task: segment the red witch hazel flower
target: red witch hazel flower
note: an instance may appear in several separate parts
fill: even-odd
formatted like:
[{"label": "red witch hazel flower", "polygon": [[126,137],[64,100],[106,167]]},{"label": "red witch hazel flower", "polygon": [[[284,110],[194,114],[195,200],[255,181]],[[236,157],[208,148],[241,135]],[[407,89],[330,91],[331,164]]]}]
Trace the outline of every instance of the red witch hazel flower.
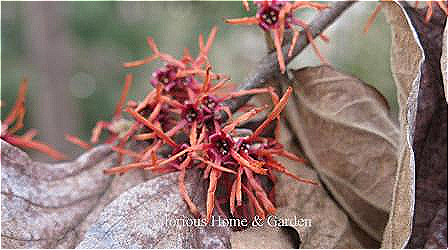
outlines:
[{"label": "red witch hazel flower", "polygon": [[[113,128],[114,121],[121,117],[121,111],[130,82],[128,77],[112,123],[100,122],[92,138],[97,138],[103,127],[111,134],[107,142],[114,144],[113,148],[121,156],[126,155],[133,159],[131,163],[118,165],[103,171],[107,174],[122,174],[133,169],[149,170],[160,173],[180,172],[178,182],[180,193],[194,216],[199,217],[204,216],[209,222],[215,207],[220,214],[227,216],[253,218],[256,214],[264,218],[266,214],[275,212],[274,192],[273,187],[275,180],[274,171],[286,174],[302,182],[315,184],[314,182],[295,176],[274,159],[281,156],[303,163],[302,159],[284,150],[283,146],[278,141],[280,115],[293,89],[289,88],[281,99],[277,95],[272,88],[260,88],[236,92],[226,91],[228,80],[212,72],[207,55],[216,34],[214,27],[206,43],[199,37],[199,55],[194,60],[186,49],[182,58],[178,60],[171,56],[160,52],[152,39],[148,37],[148,43],[154,54],[146,59],[125,64],[125,67],[135,67],[143,65],[158,58],[167,64],[154,72],[151,81],[153,88],[141,102],[129,101],[124,111],[133,118],[132,124],[119,136]],[[272,99],[274,107],[266,120],[255,131],[239,128],[245,122],[267,109],[247,105],[240,108],[241,115],[235,118],[229,107],[225,105],[225,101],[241,95],[268,94]],[[187,192],[184,183],[186,171],[191,169],[198,169],[202,172],[203,178],[208,180],[208,186],[205,215],[201,215],[200,211]],[[263,137],[261,134],[274,119],[276,121],[275,138]],[[229,121],[223,119],[225,113]],[[267,187],[266,180],[270,183]]]},{"label": "red witch hazel flower", "polygon": [[1,138],[11,144],[21,147],[33,149],[41,152],[46,154],[56,160],[62,160],[67,158],[64,154],[41,142],[33,139],[37,135],[37,131],[34,129],[28,130],[23,136],[16,135],[16,132],[22,129],[24,126],[23,122],[26,110],[25,107],[25,100],[28,83],[27,79],[23,81],[20,86],[18,96],[16,100],[15,104],[10,112],[4,121],[1,121]]},{"label": "red witch hazel flower", "polygon": [[[197,91],[200,84],[196,80],[195,76],[205,77],[206,71],[205,67],[208,63],[208,53],[216,36],[217,28],[213,27],[205,45],[202,33],[199,37],[199,54],[196,58],[192,58],[188,49],[185,49],[183,57],[179,60],[168,54],[160,52],[152,38],[148,36],[147,42],[153,53],[153,55],[142,60],[125,63],[123,67],[127,68],[138,67],[151,62],[159,58],[166,65],[153,72],[151,82],[154,87],[161,85],[163,86],[163,94],[168,92],[179,101],[188,99],[187,91]],[[219,79],[225,77],[222,75],[210,73],[213,79]]]},{"label": "red witch hazel flower", "polygon": [[[225,22],[229,24],[256,24],[266,32],[272,31],[280,69],[283,74],[285,72],[286,68],[281,47],[283,42],[284,31],[288,29],[292,30],[294,35],[288,52],[288,56],[291,56],[294,48],[299,36],[299,31],[293,28],[293,26],[300,26],[305,32],[307,38],[318,56],[323,63],[327,64],[327,62],[318,49],[311,34],[308,29],[308,24],[304,21],[294,16],[295,11],[304,8],[309,8],[319,10],[327,8],[328,6],[324,4],[315,3],[307,1],[299,1],[292,3],[288,1],[272,0],[264,0],[260,1],[254,1],[258,9],[255,17],[248,17],[236,19],[227,19]],[[242,2],[247,11],[249,7],[247,0]],[[320,37],[325,41],[329,41],[326,36],[321,35]]]}]

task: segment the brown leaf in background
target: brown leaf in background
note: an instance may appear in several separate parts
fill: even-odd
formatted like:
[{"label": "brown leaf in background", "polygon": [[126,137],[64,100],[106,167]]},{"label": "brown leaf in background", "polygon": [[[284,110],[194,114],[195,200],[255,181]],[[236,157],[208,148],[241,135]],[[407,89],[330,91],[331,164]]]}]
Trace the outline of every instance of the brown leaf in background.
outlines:
[{"label": "brown leaf in background", "polygon": [[[306,219],[310,221],[310,226],[300,225],[291,225],[291,227],[277,227],[269,226],[265,220],[264,227],[253,227],[244,231],[232,233],[231,241],[232,247],[239,248],[296,248],[299,246],[306,249],[313,248],[378,248],[380,244],[370,237],[351,221],[345,212],[341,209],[322,185],[318,186],[300,183],[290,177],[283,175],[279,175],[275,189],[276,193],[276,205],[278,209],[276,215],[281,219],[292,219],[295,217],[299,219]],[[319,179],[316,171],[298,163],[283,159],[278,160],[291,172],[299,176],[310,179],[315,180]],[[297,154],[299,153],[295,137],[287,128],[283,128],[281,141],[288,150]]]},{"label": "brown leaf in background", "polygon": [[[277,215],[281,218],[292,218],[296,216],[299,218],[310,219],[312,223],[312,227],[296,226],[292,227],[299,233],[301,242],[300,247],[305,249],[312,248],[375,248],[379,247],[379,243],[369,236],[356,225],[337,203],[328,192],[323,185],[316,186],[299,183],[293,179],[283,175],[278,177],[278,182],[276,188],[277,196],[276,198],[278,209]],[[317,171],[288,160],[281,160],[281,163],[285,165],[294,174],[315,180],[319,179]],[[294,153],[298,153],[297,140],[293,134],[284,133],[284,139],[282,140],[286,148]]]},{"label": "brown leaf in background", "polygon": [[432,221],[429,230],[429,236],[426,242],[424,247],[427,248],[433,248],[431,249],[438,248],[442,249],[445,248],[446,250],[447,240],[446,234],[447,230],[447,211],[446,207],[441,207]]},{"label": "brown leaf in background", "polygon": [[296,232],[295,238],[288,233],[283,227],[272,227],[266,224],[262,225],[264,226],[258,227],[251,227],[243,231],[232,232],[230,240],[232,248],[237,249],[293,249],[303,245],[299,244],[299,239]]},{"label": "brown leaf in background", "polygon": [[113,165],[113,159],[112,152],[109,146],[102,146],[95,148],[79,157],[76,161],[52,165],[31,161],[25,153],[14,147],[2,141],[2,247],[19,248],[28,247],[51,248],[55,247],[74,248],[82,239],[89,226],[96,220],[98,215],[106,205],[122,192],[139,183],[143,182],[145,178],[142,172],[136,171],[128,173],[120,177],[105,176],[102,170]]},{"label": "brown leaf in background", "polygon": [[443,34],[447,18],[446,14],[439,8],[435,8],[429,24],[424,22],[426,11],[422,9],[417,10],[404,3],[404,8],[423,48],[425,57],[421,70],[421,79],[418,94],[418,102],[415,124],[413,147],[415,154],[415,171],[416,175],[415,186],[415,210],[413,228],[408,247],[413,248],[429,247],[425,243],[431,238],[441,238],[433,242],[441,243],[432,247],[447,248],[447,241],[446,220],[441,232],[439,227],[432,227],[431,225],[439,213],[446,211],[447,203],[447,127],[448,107],[445,97],[443,79],[441,68],[441,60],[443,41]]},{"label": "brown leaf in background", "polygon": [[421,49],[415,38],[406,18],[398,4],[394,3],[385,3],[384,7],[387,21],[390,23],[392,35],[391,56],[391,68],[397,90],[397,96],[399,105],[400,139],[400,145],[398,163],[397,176],[393,193],[393,200],[389,220],[385,232],[383,236],[382,247],[387,248],[402,248],[406,246],[411,233],[413,213],[414,213],[415,179],[415,171],[414,152],[412,148],[412,144],[414,131],[414,123],[417,107],[418,88],[420,79],[420,68],[423,58],[423,54]]},{"label": "brown leaf in background", "polygon": [[[124,193],[106,207],[92,227],[87,232],[84,240],[79,244],[77,248],[229,248],[230,229],[226,227],[214,226],[198,226],[190,225],[182,226],[180,222],[172,224],[173,220],[179,219],[187,221],[192,218],[189,210],[178,191],[178,173],[165,174],[137,186]],[[205,190],[199,172],[189,170],[186,179],[186,188],[194,203],[201,207],[205,207]]]},{"label": "brown leaf in background", "polygon": [[96,206],[86,217],[79,227],[79,237],[76,243],[73,247],[75,247],[79,242],[83,240],[85,234],[90,227],[97,219],[99,215],[107,205],[122,193],[126,191],[134,186],[154,177],[154,176],[149,173],[145,173],[141,170],[134,170],[136,171],[131,171],[121,176],[114,176],[108,188],[101,197],[98,201]]},{"label": "brown leaf in background", "polygon": [[[149,179],[155,178],[151,175],[144,175],[142,171],[131,171],[119,177],[108,176],[103,174],[103,170],[114,165],[114,158],[110,146],[99,146],[87,152],[72,162],[52,164],[33,162],[26,153],[2,140],[1,145],[2,185],[2,230],[1,235],[3,248],[74,248],[82,241],[83,247],[95,247],[92,242],[122,246],[133,243],[131,239],[137,240],[141,234],[129,234],[135,238],[130,237],[126,232],[132,231],[136,232],[143,227],[147,226],[151,228],[151,234],[158,228],[146,222],[170,212],[186,216],[190,214],[179,194],[177,183],[177,174],[172,174],[156,178],[138,186],[132,190],[139,190],[144,186],[148,189],[160,191],[157,197],[161,197],[162,192],[168,198],[175,210],[157,206],[156,200],[147,199],[143,204],[154,206],[147,209],[143,205],[141,210],[143,218],[131,224],[129,220],[125,222],[128,230],[121,233],[128,235],[125,240],[114,239],[108,242],[93,241],[92,231],[99,226],[108,226],[99,224],[105,215],[117,216],[109,213],[117,206],[124,207],[139,201],[144,192],[137,194],[138,197],[131,197],[130,204],[123,198],[136,193],[128,192],[122,196],[118,196],[130,188]],[[162,236],[154,247],[199,247],[204,248],[229,247],[229,229],[218,227],[200,228],[170,230],[169,234]],[[187,187],[190,193],[200,182],[198,175],[188,175]],[[203,197],[198,202],[203,201],[203,208],[205,203],[203,195],[206,191],[195,188],[196,198]],[[91,228],[86,239],[84,237],[89,228]],[[110,233],[120,233],[111,229]],[[147,244],[139,247],[152,247]],[[123,226],[117,223],[114,227]]]},{"label": "brown leaf in background", "polygon": [[441,69],[443,78],[443,82],[445,94],[445,99],[448,103],[448,24],[446,24],[445,27],[443,38],[443,43],[441,61]]},{"label": "brown leaf in background", "polygon": [[352,220],[362,229],[377,241],[381,241],[383,231],[387,221],[392,198],[392,190],[395,177],[397,161],[399,132],[397,127],[389,115],[388,107],[384,98],[379,92],[356,78],[339,72],[327,66],[309,67],[293,72],[294,80],[295,98],[288,103],[286,115],[292,130],[302,145],[304,151],[332,196],[347,213]]},{"label": "brown leaf in background", "polygon": [[[436,216],[431,223],[430,233],[432,232],[429,239],[425,244],[425,248],[447,248],[447,210],[446,206],[441,208],[440,208]],[[448,23],[446,23],[443,38],[443,44],[441,60],[441,67],[443,79],[444,88],[445,92],[445,99],[448,103]]]},{"label": "brown leaf in background", "polygon": [[111,165],[112,157],[110,147],[104,146],[98,147],[80,157],[75,161],[70,163],[54,164],[55,165],[33,162],[25,152],[1,140],[2,210],[1,235],[3,248],[49,248],[60,247],[67,248],[74,247],[79,237],[79,228],[86,217],[95,207],[112,181],[112,177],[103,175],[102,170]]}]

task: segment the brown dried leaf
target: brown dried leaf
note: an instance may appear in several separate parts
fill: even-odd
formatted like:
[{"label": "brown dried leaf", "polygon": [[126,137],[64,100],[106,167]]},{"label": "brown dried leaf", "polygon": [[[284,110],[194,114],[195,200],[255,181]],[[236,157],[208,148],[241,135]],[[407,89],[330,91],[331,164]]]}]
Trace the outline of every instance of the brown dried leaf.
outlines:
[{"label": "brown dried leaf", "polygon": [[[179,193],[177,182],[179,173],[171,173],[153,179],[137,186],[124,193],[106,207],[96,222],[87,232],[84,240],[79,244],[77,248],[230,248],[229,239],[230,231],[227,227],[211,226],[184,226],[168,222],[167,220],[183,219],[187,220],[192,218],[188,208]],[[198,171],[187,171],[186,188],[192,199],[199,207],[205,207],[205,190]]]},{"label": "brown dried leaf", "polygon": [[2,203],[2,228],[1,226],[2,248],[51,248],[58,247],[69,248],[75,246],[80,236],[80,226],[84,220],[95,207],[112,181],[112,177],[103,175],[102,170],[111,165],[112,159],[110,147],[100,146],[81,156],[73,162],[51,165],[32,161],[24,152],[1,140],[1,167],[2,183],[1,187]]},{"label": "brown dried leaf", "polygon": [[76,243],[73,247],[77,245],[83,239],[85,234],[89,228],[97,219],[99,215],[107,205],[122,193],[126,191],[134,186],[154,177],[147,173],[143,173],[143,171],[135,170],[137,171],[131,171],[121,176],[114,176],[108,188],[104,193],[102,197],[98,201],[97,206],[89,213],[79,227],[79,233],[80,237]]},{"label": "brown dried leaf", "polygon": [[[231,242],[233,248],[299,248],[343,248],[378,248],[379,244],[356,226],[336,203],[322,185],[318,186],[299,183],[295,180],[285,175],[279,175],[276,187],[276,205],[278,209],[276,215],[280,219],[306,219],[311,222],[311,226],[297,225],[290,225],[290,227],[277,227],[270,225],[265,221],[262,227],[253,227],[245,231],[237,232],[232,233]],[[279,161],[293,173],[300,176],[314,180],[318,180],[318,176],[316,171],[305,166],[289,160],[279,159]],[[297,146],[296,139],[287,128],[283,128],[281,141],[288,150],[297,154],[299,153]]]},{"label": "brown dried leaf", "polygon": [[[280,175],[276,186],[278,213],[279,218],[293,218],[293,217],[309,219],[312,221],[312,227],[294,226],[300,236],[301,243],[300,247],[305,249],[314,248],[378,248],[379,244],[358,227],[338,205],[325,188],[324,185],[317,186],[302,184],[286,176]],[[319,179],[317,171],[291,161],[281,159],[281,163],[285,165],[290,171],[297,175],[315,180]],[[297,154],[299,150],[297,146],[297,139],[291,134],[284,133],[283,141],[288,149]]]},{"label": "brown dried leaf", "polygon": [[400,143],[397,174],[393,194],[393,201],[388,223],[385,232],[383,236],[382,247],[389,248],[401,248],[405,247],[409,239],[412,227],[412,219],[414,211],[415,191],[415,169],[414,152],[411,144],[413,140],[415,115],[416,115],[418,90],[420,79],[420,69],[423,58],[423,53],[409,25],[407,18],[403,13],[400,6],[395,3],[388,3],[384,5],[386,18],[391,25],[392,38],[391,53],[391,68],[398,93],[400,132],[401,136]]},{"label": "brown dried leaf", "polygon": [[445,27],[443,38],[443,44],[441,60],[441,69],[443,77],[443,82],[445,95],[445,99],[448,103],[448,24],[446,24]]},{"label": "brown dried leaf", "polygon": [[[411,237],[407,246],[411,248],[423,248],[430,239],[440,238],[432,241],[442,243],[438,248],[446,248],[447,231],[442,228],[432,226],[437,219],[438,211],[446,211],[447,201],[447,131],[447,104],[444,94],[443,78],[441,70],[441,60],[444,28],[446,24],[446,14],[439,8],[435,8],[430,23],[423,22],[427,11],[420,9],[416,9],[402,2],[408,21],[408,29],[414,31],[414,38],[418,40],[424,52],[424,59],[421,69],[418,90],[417,108],[413,125],[415,129],[413,133],[414,137],[412,143],[415,155],[415,205],[414,220]],[[415,57],[416,64],[421,57]],[[432,231],[436,229],[440,231]]]},{"label": "brown dried leaf", "polygon": [[118,178],[103,175],[102,170],[111,166],[114,158],[110,147],[106,146],[97,147],[86,153],[73,162],[52,165],[31,161],[25,153],[3,141],[2,142],[2,247],[42,247],[46,248],[55,247],[74,248],[83,238],[84,234],[105,206],[121,193],[133,186],[144,181],[142,172],[130,172]]},{"label": "brown dried leaf", "polygon": [[[32,161],[25,152],[1,140],[2,186],[2,248],[73,248],[82,241],[85,247],[94,247],[86,243],[92,243],[92,236],[90,230],[87,239],[83,241],[86,231],[93,225],[98,227],[98,220],[114,206],[125,207],[129,205],[121,196],[115,200],[115,198],[130,188],[154,176],[150,175],[143,175],[143,171],[132,171],[119,177],[108,176],[103,174],[104,169],[114,165],[114,158],[110,146],[99,146],[82,155],[76,161],[58,164],[47,164]],[[221,228],[208,228],[203,228],[187,230],[182,232],[171,230],[157,245],[158,247],[189,246],[206,248],[219,247],[228,247],[228,230]],[[179,213],[186,216],[190,214],[179,194],[177,187],[177,173],[166,176],[160,177],[146,183],[147,187],[152,185],[161,187],[160,191],[172,198],[176,211],[170,210],[166,207],[154,207],[148,210],[143,210],[144,221],[151,217],[154,213],[159,216],[167,211]],[[126,221],[128,231],[138,231],[143,224],[130,224]],[[123,245],[131,242],[129,237],[122,242],[108,242],[113,245]],[[195,189],[197,196],[203,197],[206,191]],[[200,182],[197,175],[190,176],[187,180]],[[186,185],[191,193],[192,183]],[[151,200],[144,200],[148,203],[158,204]],[[140,195],[130,202],[135,203]],[[151,233],[158,228],[153,227]],[[106,212],[102,211],[106,206]],[[155,213],[156,209],[160,214]],[[126,230],[121,233],[126,234]],[[166,189],[167,184],[170,188]]]},{"label": "brown dried leaf", "polygon": [[399,130],[390,117],[387,104],[383,96],[374,89],[355,78],[339,72],[327,66],[305,68],[294,72],[294,79],[295,98],[288,103],[286,116],[294,133],[302,144],[304,151],[333,197],[346,211],[350,217],[362,229],[377,241],[381,241],[381,237],[387,221],[392,197],[392,191],[397,161]]},{"label": "brown dried leaf", "polygon": [[237,249],[291,249],[298,248],[298,239],[292,238],[288,231],[287,231],[282,227],[272,227],[265,224],[260,227],[251,227],[246,230],[242,231],[232,232],[231,237],[231,244],[232,248]]},{"label": "brown dried leaf", "polygon": [[432,221],[429,229],[430,233],[428,238],[426,242],[425,243],[424,248],[433,249],[439,248],[442,249],[446,249],[447,243],[447,211],[446,204],[443,208],[443,204],[442,206],[438,211],[436,215]]}]

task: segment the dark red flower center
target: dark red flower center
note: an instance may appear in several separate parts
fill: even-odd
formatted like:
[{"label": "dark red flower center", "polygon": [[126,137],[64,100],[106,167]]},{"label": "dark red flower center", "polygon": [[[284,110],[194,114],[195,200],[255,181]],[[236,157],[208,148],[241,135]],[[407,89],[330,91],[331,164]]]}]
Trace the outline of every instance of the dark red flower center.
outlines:
[{"label": "dark red flower center", "polygon": [[210,137],[210,142],[212,145],[214,151],[223,157],[224,157],[228,156],[231,150],[234,145],[232,138],[228,135],[222,132],[218,132]]},{"label": "dark red flower center", "polygon": [[227,155],[230,151],[230,143],[228,141],[224,140],[219,140],[215,142],[215,146],[219,151],[222,155]]},{"label": "dark red flower center", "polygon": [[271,27],[277,23],[279,19],[279,11],[276,9],[270,6],[269,7],[263,8],[259,14],[259,16],[261,20],[266,26]]},{"label": "dark red flower center", "polygon": [[190,84],[193,80],[193,78],[191,77],[181,77],[183,78],[179,78],[178,81],[181,85],[186,86]]},{"label": "dark red flower center", "polygon": [[153,80],[150,81],[153,85],[154,86],[158,86],[156,85],[161,84],[166,88],[164,89],[168,91],[175,87],[178,80],[176,76],[178,71],[178,67],[173,65],[168,64],[164,67],[157,70],[153,73]]},{"label": "dark red flower center", "polygon": [[205,96],[207,97],[204,97],[203,101],[203,105],[207,107],[210,110],[214,110],[214,109],[217,105],[218,104],[216,100],[214,100],[216,99],[210,96]]},{"label": "dark red flower center", "polygon": [[177,68],[169,67],[167,70],[163,71],[162,71],[158,74],[157,75],[157,80],[164,85],[166,85],[170,83],[172,81],[176,79]]},{"label": "dark red flower center", "polygon": [[200,111],[191,104],[187,104],[187,106],[183,113],[183,117],[186,121],[191,123],[192,122],[196,121],[199,117],[200,115]]},{"label": "dark red flower center", "polygon": [[241,142],[238,148],[238,152],[243,152],[241,153],[249,154],[250,147],[249,144],[243,141],[244,142]]}]

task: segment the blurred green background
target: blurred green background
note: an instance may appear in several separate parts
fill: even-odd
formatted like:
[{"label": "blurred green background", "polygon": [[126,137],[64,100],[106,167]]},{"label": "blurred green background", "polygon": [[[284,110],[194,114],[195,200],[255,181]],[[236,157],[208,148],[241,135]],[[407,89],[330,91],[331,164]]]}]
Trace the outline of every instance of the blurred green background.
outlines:
[{"label": "blurred green background", "polygon": [[[219,31],[210,54],[210,59],[216,72],[225,73],[231,76],[233,82],[242,82],[258,61],[266,52],[262,30],[255,26],[232,26],[223,24],[224,17],[248,17],[239,1],[225,2],[200,1],[190,2],[1,2],[1,93],[3,118],[14,102],[21,79],[26,76],[30,82],[27,103],[26,128],[38,128],[39,138],[73,157],[80,153],[80,149],[64,140],[64,132],[76,135],[87,141],[97,120],[109,120],[114,110],[114,106],[119,98],[124,76],[129,71],[134,72],[134,81],[129,97],[140,100],[150,88],[149,80],[153,70],[161,64],[156,63],[132,70],[122,68],[121,63],[138,59],[151,54],[145,40],[148,35],[152,36],[161,51],[180,57],[185,46],[195,55],[197,51],[197,37],[200,32],[208,34],[213,25],[218,25]],[[368,17],[376,6],[376,2],[359,2],[347,11],[325,32],[332,39],[328,44],[318,41],[318,46],[334,67],[356,76],[377,88],[388,99],[394,118],[397,112],[396,92],[390,70],[390,30],[381,12],[367,35],[362,31]],[[294,68],[321,64],[311,48],[307,49],[290,64]],[[316,12],[309,11],[297,14],[309,20]],[[34,159],[49,160],[40,154],[33,154]]]}]

